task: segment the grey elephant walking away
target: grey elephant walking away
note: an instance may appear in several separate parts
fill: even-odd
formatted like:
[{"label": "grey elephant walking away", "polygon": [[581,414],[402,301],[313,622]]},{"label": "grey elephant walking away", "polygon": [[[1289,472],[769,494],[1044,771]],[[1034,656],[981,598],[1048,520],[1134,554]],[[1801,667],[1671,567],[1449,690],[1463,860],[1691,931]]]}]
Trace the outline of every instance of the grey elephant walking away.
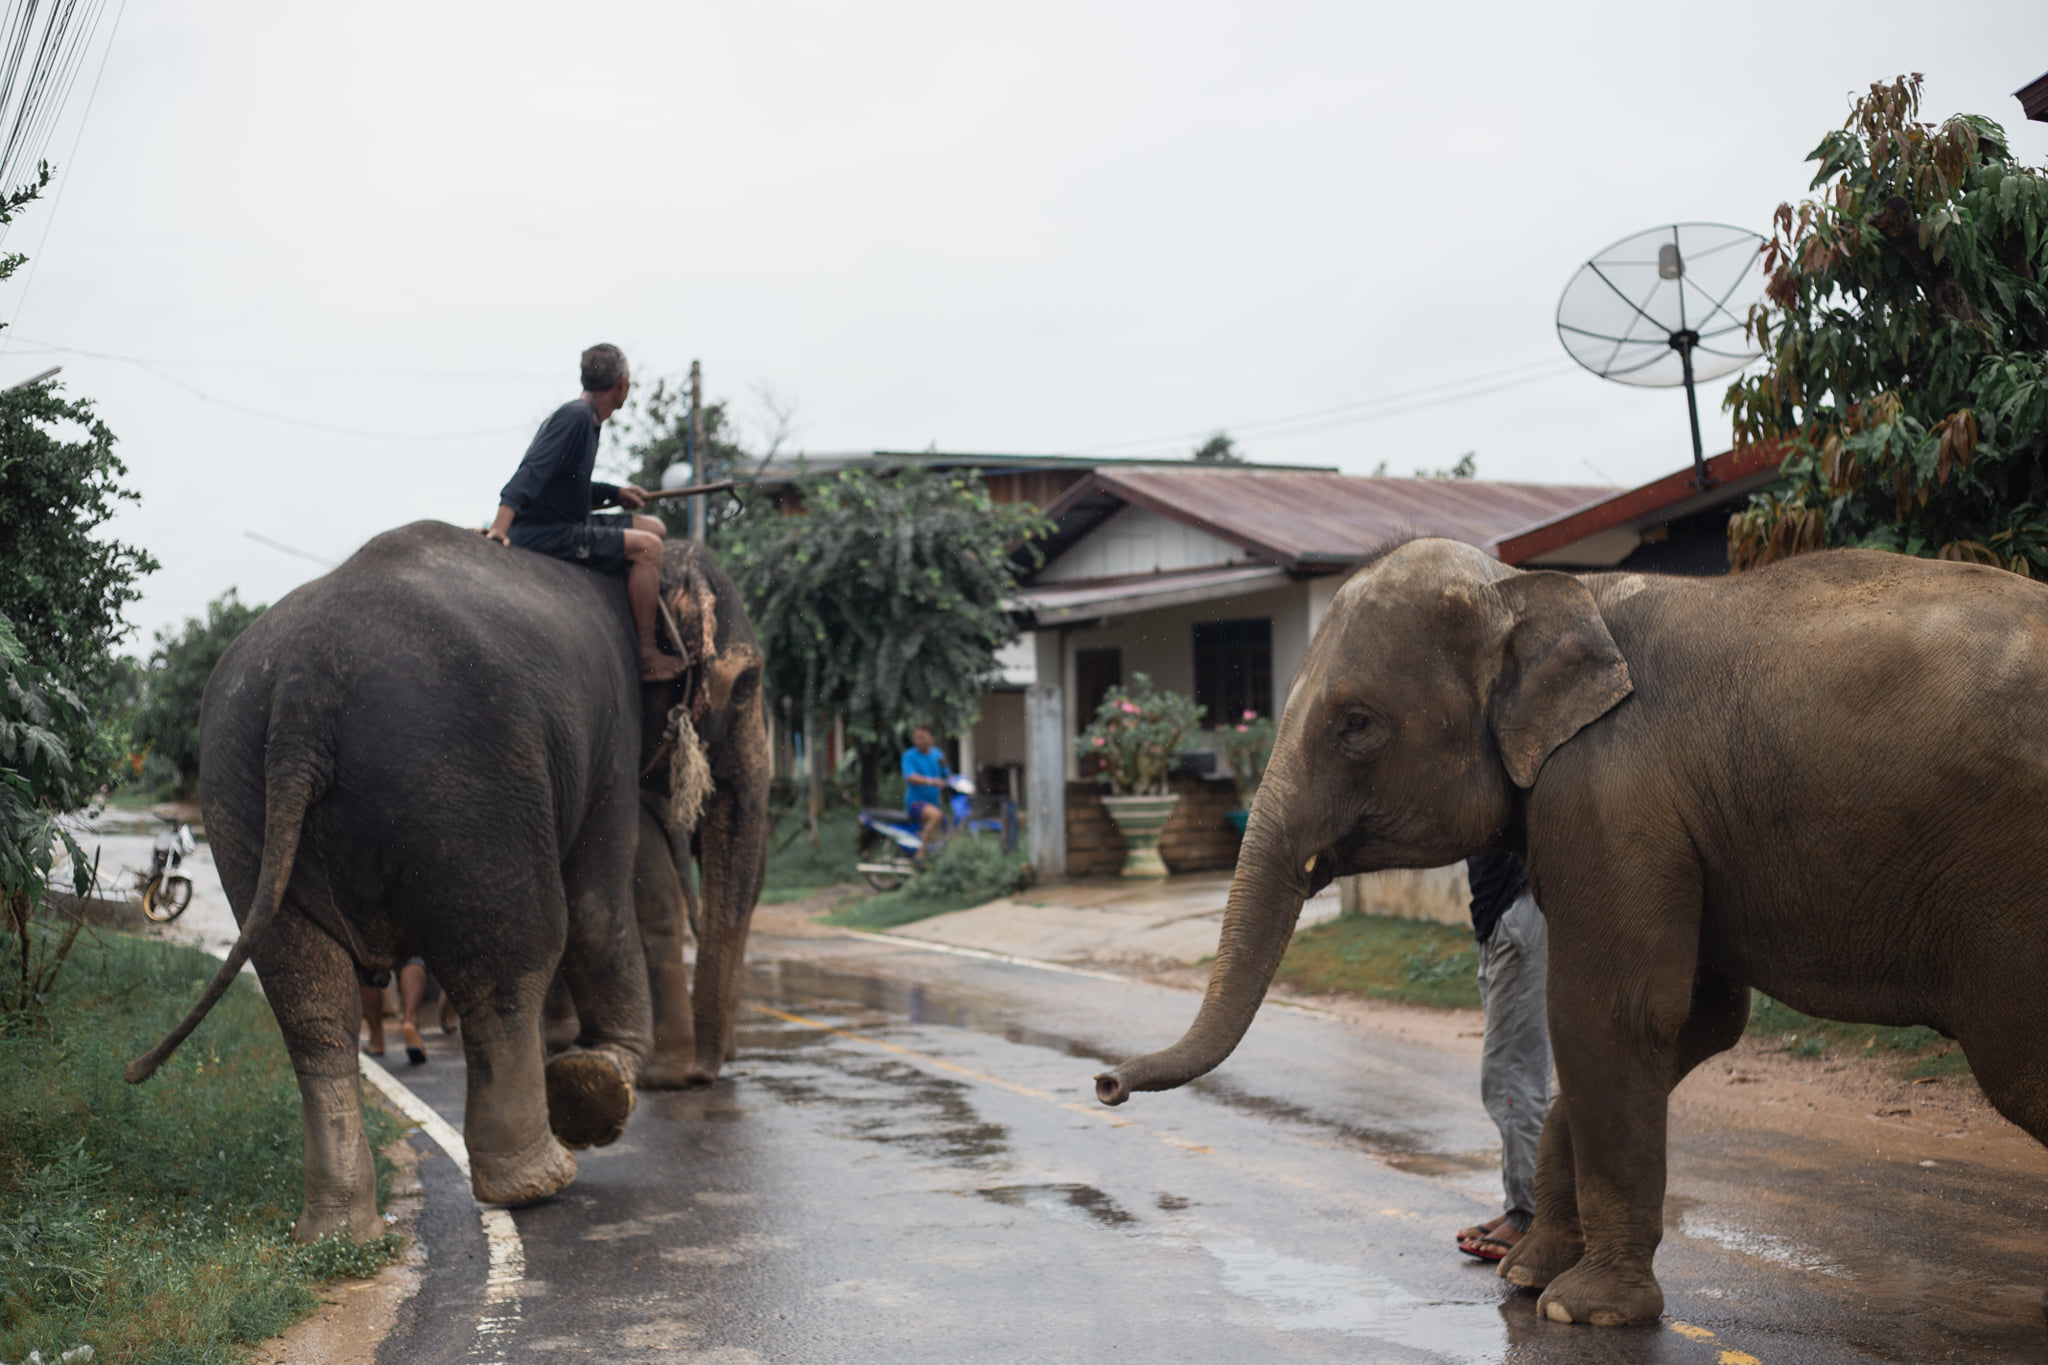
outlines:
[{"label": "grey elephant walking away", "polygon": [[[504,551],[475,533],[424,521],[377,537],[335,571],[295,591],[265,613],[221,658],[203,703],[203,804],[217,864],[243,930],[228,959],[183,1023],[127,1073],[143,1080],[196,1025],[245,961],[253,960],[290,1052],[304,1103],[307,1195],[295,1236],[378,1236],[371,1156],[361,1123],[356,1054],[361,1005],[354,968],[382,969],[420,953],[459,1010],[468,1081],[465,1135],[478,1199],[515,1205],[551,1195],[576,1175],[572,1149],[617,1138],[634,1104],[633,1084],[652,1045],[648,978],[632,902],[645,710],[667,714],[673,684],[644,685],[620,581],[533,553]],[[544,1061],[540,1026],[543,995],[560,965],[582,1017],[574,1048]]]},{"label": "grey elephant walking away", "polygon": [[1181,1085],[1221,1064],[1244,1035],[1284,952],[1304,898],[1340,874],[1446,864],[1493,846],[1521,852],[1549,927],[1548,1014],[1560,1092],[1541,1133],[1534,1228],[1501,1263],[1506,1279],[1542,1291],[1539,1309],[1556,1322],[1650,1322],[1664,1305],[1651,1263],[1663,1231],[1668,1093],[1690,1070],[1741,1037],[1753,987],[1812,1015],[1888,1025],[1930,1025],[1957,1040],[1990,1101],[2037,1140],[2048,1141],[2048,1053],[2040,1047],[2036,984],[2048,968],[2048,587],[1999,570],[1861,551],[1819,552],[1734,578],[1698,579],[1514,571],[1469,545],[1425,538],[1372,559],[1338,593],[1297,676],[1248,826],[1208,993],[1182,1040],[1096,1077],[1103,1102]]}]

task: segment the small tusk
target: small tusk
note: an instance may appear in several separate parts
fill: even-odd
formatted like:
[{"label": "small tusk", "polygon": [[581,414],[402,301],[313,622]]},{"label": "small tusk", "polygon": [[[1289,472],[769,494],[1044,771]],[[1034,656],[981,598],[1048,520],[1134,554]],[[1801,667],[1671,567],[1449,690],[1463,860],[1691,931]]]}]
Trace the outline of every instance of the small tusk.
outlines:
[{"label": "small tusk", "polygon": [[1312,874],[1314,870],[1319,855],[1311,855],[1304,866],[1304,872]]}]

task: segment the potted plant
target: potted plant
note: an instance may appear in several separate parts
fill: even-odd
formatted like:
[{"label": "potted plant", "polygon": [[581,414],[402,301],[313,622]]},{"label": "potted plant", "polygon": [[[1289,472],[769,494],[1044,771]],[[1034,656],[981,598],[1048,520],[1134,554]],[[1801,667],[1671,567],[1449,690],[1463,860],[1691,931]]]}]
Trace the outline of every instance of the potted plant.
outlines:
[{"label": "potted plant", "polygon": [[1188,748],[1204,712],[1184,695],[1154,689],[1148,675],[1134,672],[1132,688],[1112,687],[1105,695],[1090,726],[1075,740],[1081,757],[1100,765],[1093,777],[1110,791],[1102,800],[1125,842],[1126,856],[1121,872],[1124,877],[1164,877],[1168,872],[1158,852],[1158,840],[1178,798],[1167,788],[1167,775],[1176,756]]},{"label": "potted plant", "polygon": [[1275,734],[1274,722],[1247,709],[1235,725],[1222,727],[1219,738],[1235,784],[1239,808],[1228,813],[1229,820],[1240,836],[1244,833],[1250,808],[1270,757]]}]

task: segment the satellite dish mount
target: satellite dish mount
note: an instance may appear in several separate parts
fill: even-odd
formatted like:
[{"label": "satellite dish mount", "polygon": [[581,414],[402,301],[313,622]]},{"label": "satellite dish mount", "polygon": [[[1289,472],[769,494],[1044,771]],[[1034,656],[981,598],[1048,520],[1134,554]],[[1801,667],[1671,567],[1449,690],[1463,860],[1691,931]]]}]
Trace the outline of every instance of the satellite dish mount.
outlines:
[{"label": "satellite dish mount", "polygon": [[1696,382],[1736,372],[1760,356],[1748,340],[1744,318],[1761,290],[1761,235],[1729,225],[1673,224],[1634,235],[1603,250],[1579,268],[1559,300],[1556,324],[1561,341],[1575,360],[1602,378],[1643,387],[1685,387],[1690,421],[1695,486],[1703,491],[1717,483],[1706,465],[1697,407]]}]

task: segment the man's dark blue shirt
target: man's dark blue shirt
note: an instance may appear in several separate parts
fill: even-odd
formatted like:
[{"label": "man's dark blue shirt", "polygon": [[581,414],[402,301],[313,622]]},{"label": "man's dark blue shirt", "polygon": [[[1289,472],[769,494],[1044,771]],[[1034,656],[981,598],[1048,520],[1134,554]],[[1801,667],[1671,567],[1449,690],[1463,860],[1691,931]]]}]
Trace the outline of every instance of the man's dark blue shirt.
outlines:
[{"label": "man's dark blue shirt", "polygon": [[514,510],[511,538],[519,544],[521,530],[586,522],[596,501],[616,501],[619,486],[593,480],[592,475],[599,443],[599,429],[595,410],[587,400],[578,397],[556,410],[539,429],[514,475],[500,493],[500,502]]}]

